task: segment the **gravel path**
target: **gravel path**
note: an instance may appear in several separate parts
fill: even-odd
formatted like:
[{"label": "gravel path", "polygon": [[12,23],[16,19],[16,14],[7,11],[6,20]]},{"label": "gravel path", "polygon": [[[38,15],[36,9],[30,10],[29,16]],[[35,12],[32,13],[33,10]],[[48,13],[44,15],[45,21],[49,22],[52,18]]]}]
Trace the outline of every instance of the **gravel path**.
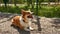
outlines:
[{"label": "gravel path", "polygon": [[[40,28],[41,26],[41,31],[38,31],[38,26],[36,21],[36,17],[34,17],[32,25],[32,27],[36,29],[36,30],[28,32],[23,30],[22,32],[18,27],[13,26],[12,28],[11,23],[12,25],[11,21],[6,21],[12,16],[14,16],[14,14],[8,14],[0,13],[0,34],[60,34],[60,19],[58,18],[52,18],[40,17],[40,21],[39,19],[41,25]],[[4,22],[3,23],[3,21],[4,21]]]}]

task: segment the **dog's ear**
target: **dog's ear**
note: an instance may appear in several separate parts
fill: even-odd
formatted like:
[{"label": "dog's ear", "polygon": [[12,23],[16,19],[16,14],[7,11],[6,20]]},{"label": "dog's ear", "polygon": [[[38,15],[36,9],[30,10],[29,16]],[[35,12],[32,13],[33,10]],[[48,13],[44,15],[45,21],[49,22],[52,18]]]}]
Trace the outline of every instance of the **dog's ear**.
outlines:
[{"label": "dog's ear", "polygon": [[25,10],[21,9],[21,14],[24,14],[25,12]]},{"label": "dog's ear", "polygon": [[31,12],[30,8],[28,11],[31,13],[29,14],[33,14],[35,12]]},{"label": "dog's ear", "polygon": [[31,12],[31,14],[34,14],[34,12]]}]

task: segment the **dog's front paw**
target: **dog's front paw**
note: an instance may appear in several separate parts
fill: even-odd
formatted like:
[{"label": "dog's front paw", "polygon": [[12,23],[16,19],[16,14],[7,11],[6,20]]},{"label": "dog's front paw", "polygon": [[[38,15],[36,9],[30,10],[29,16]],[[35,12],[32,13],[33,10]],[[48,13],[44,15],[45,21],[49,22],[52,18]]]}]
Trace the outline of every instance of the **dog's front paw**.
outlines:
[{"label": "dog's front paw", "polygon": [[30,29],[24,28],[25,31],[30,31]]},{"label": "dog's front paw", "polygon": [[34,29],[35,28],[29,27],[32,32]]}]

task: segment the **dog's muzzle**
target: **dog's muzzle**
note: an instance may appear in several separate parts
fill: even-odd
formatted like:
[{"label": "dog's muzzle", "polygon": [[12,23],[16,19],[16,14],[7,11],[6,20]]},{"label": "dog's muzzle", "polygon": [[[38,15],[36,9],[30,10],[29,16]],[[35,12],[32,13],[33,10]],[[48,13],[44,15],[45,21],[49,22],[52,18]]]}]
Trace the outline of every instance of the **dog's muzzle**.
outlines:
[{"label": "dog's muzzle", "polygon": [[33,16],[31,15],[30,15],[26,17],[31,18],[33,19]]}]

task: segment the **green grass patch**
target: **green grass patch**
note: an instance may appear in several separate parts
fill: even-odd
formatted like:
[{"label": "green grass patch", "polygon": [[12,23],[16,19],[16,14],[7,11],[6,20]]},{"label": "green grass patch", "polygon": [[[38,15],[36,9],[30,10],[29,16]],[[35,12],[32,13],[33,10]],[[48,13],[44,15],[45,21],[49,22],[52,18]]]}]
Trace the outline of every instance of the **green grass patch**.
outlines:
[{"label": "green grass patch", "polygon": [[[38,15],[40,16],[51,17],[49,18],[54,17],[59,17],[60,19],[60,6],[53,6],[41,5],[41,8],[38,9]],[[0,10],[1,12],[5,12],[9,13],[7,12],[12,13],[16,13],[20,14],[21,13],[21,9],[29,10],[28,9],[28,7],[27,6],[19,7],[14,7],[8,6],[6,9],[3,5],[1,8],[0,6]],[[37,10],[36,12],[36,8],[32,8],[34,9],[30,8],[32,11],[33,9],[33,11],[36,16]]]}]

